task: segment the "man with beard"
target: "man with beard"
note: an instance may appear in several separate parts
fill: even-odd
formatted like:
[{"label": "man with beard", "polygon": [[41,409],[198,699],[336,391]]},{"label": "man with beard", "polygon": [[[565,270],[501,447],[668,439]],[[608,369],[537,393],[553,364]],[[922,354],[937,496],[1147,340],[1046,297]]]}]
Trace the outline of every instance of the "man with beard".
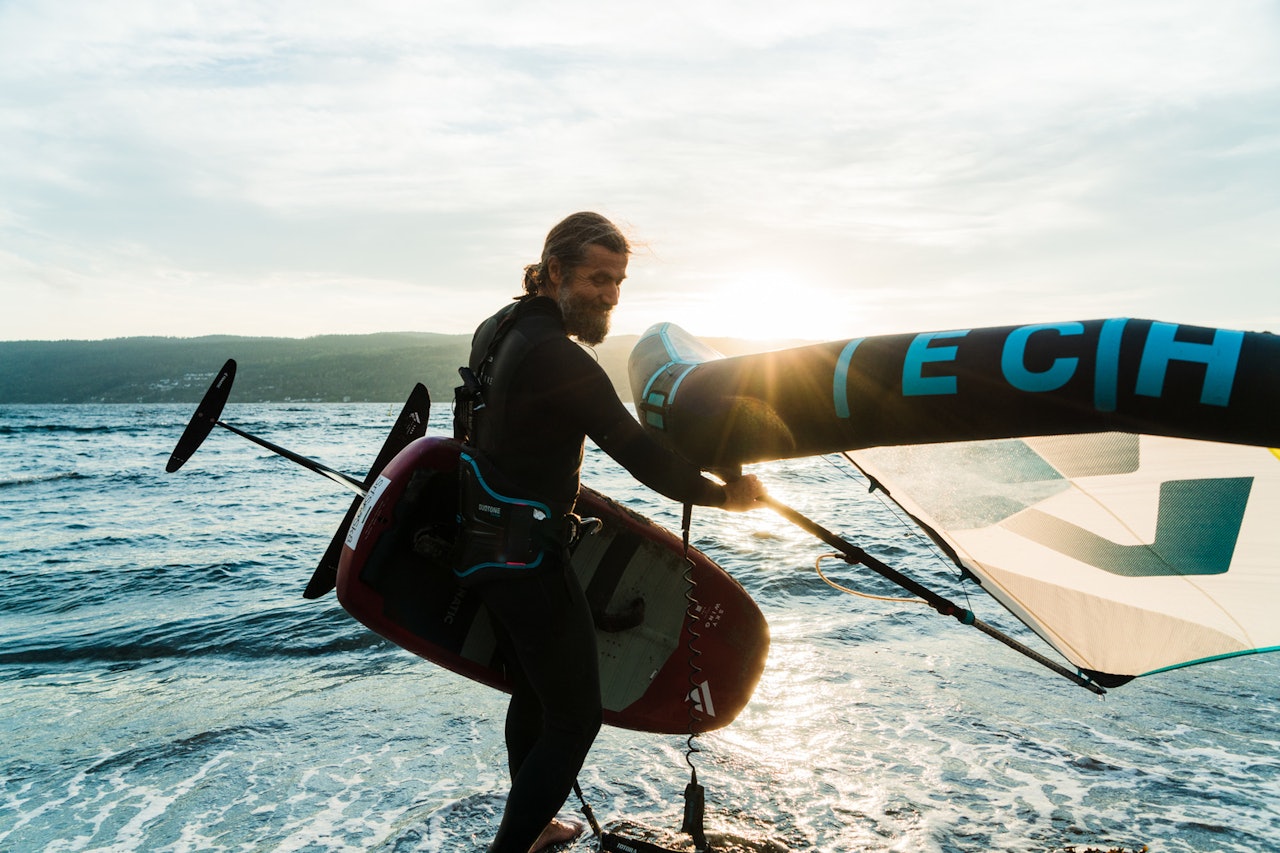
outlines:
[{"label": "man with beard", "polygon": [[[626,272],[630,246],[618,228],[599,214],[584,212],[569,216],[549,232],[540,262],[525,268],[524,295],[482,323],[474,336],[470,360],[472,395],[460,394],[457,432],[466,439],[462,465],[463,567],[459,577],[479,595],[492,614],[513,689],[504,730],[512,783],[503,818],[490,853],[527,853],[572,840],[584,827],[554,819],[569,793],[601,724],[601,698],[594,624],[589,606],[571,567],[567,548],[586,435],[644,484],[679,502],[748,510],[764,492],[753,475],[722,486],[653,441],[627,411],[597,361],[570,337],[590,346],[604,341]],[[482,515],[496,512],[496,494],[549,508],[548,520],[526,519],[520,530],[501,529]]]}]

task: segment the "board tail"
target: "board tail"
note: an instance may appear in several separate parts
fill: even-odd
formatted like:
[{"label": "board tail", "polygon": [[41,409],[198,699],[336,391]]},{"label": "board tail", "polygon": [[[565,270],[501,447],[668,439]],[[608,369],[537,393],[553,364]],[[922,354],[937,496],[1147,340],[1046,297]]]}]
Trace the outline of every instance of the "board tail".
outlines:
[{"label": "board tail", "polygon": [[[384,467],[409,443],[425,434],[430,412],[430,398],[428,389],[419,382],[414,388],[364,480],[363,484],[366,490],[372,485]],[[306,587],[302,596],[307,599],[318,599],[336,587],[338,565],[344,540],[363,499],[359,496],[353,500]]]}]

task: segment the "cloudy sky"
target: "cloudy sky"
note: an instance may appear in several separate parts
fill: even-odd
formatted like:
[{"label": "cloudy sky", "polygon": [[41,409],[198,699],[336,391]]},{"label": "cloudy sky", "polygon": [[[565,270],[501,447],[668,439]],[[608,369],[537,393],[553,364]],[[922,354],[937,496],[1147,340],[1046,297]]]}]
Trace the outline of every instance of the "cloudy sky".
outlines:
[{"label": "cloudy sky", "polygon": [[863,0],[647,0],[643,4],[474,0],[203,2],[127,0],[0,0],[0,340],[232,334],[291,336],[395,330],[467,332],[518,290],[522,265],[536,260],[548,227],[571,211],[595,208],[623,224],[638,245],[614,329],[632,333],[668,319],[696,334],[841,339],[867,334],[1121,316],[1280,332],[1280,4],[1269,2],[867,2]]}]

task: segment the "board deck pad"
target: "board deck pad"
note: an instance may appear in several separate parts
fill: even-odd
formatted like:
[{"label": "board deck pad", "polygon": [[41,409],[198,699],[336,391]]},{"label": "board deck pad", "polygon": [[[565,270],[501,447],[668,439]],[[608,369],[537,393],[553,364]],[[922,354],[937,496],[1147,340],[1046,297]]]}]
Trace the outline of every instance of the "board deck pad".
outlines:
[{"label": "board deck pad", "polygon": [[[690,548],[688,561],[680,538],[614,501],[584,486],[576,512],[603,520],[602,530],[579,541],[572,554],[572,566],[595,613],[605,722],[618,727],[674,734],[717,729],[729,724],[748,702],[763,669],[768,650],[768,627],[759,609],[740,584],[700,551]],[[383,471],[354,519],[342,550],[337,585],[339,599],[348,612],[372,630],[412,652],[479,682],[510,691],[492,621],[474,591],[460,585],[448,567],[413,551],[413,536],[421,521],[420,508],[401,498],[414,474],[444,475],[441,488],[455,481],[459,444],[451,439],[425,438],[412,442]],[[697,639],[690,632],[687,571],[692,562]],[[690,641],[698,651],[696,672],[690,665]],[[643,600],[642,616],[636,609],[636,601]]]}]

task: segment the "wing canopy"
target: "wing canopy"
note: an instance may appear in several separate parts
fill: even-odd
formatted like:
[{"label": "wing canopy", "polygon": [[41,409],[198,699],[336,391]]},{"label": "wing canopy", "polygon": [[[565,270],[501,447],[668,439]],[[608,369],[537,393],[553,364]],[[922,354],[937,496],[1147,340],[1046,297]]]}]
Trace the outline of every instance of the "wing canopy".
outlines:
[{"label": "wing canopy", "polygon": [[1280,599],[1280,574],[1274,569],[1280,541],[1280,456],[1270,449],[1145,435],[1102,433],[869,449],[852,453],[853,459],[944,546],[1002,604],[1082,670],[1118,676],[1136,676],[1218,658],[1280,648],[1280,621],[1273,610]]}]

